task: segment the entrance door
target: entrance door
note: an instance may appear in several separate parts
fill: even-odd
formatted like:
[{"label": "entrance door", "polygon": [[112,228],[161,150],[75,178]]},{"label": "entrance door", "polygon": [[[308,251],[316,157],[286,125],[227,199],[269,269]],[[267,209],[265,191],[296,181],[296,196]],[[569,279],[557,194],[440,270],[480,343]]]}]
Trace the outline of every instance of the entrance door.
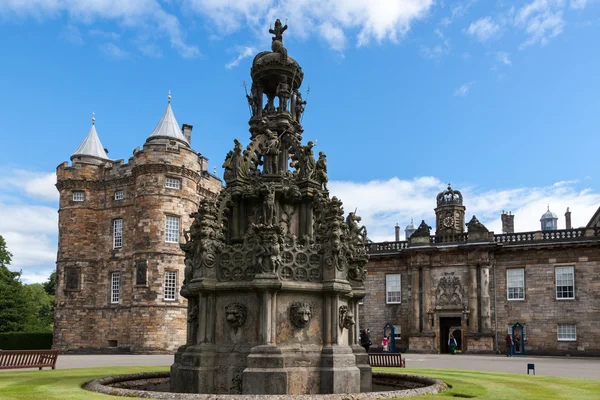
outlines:
[{"label": "entrance door", "polygon": [[457,349],[462,349],[462,345],[461,341],[462,337],[460,330],[456,330],[456,328],[461,326],[461,317],[440,317],[439,330],[440,328],[440,353],[445,354],[449,352],[448,342],[450,334],[451,329],[455,331],[453,334],[457,342]]}]

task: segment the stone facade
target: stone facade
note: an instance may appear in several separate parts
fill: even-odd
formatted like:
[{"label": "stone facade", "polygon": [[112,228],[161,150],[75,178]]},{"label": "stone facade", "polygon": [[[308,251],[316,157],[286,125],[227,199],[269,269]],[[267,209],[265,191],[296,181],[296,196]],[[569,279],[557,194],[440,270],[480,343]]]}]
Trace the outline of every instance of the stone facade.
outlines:
[{"label": "stone facade", "polygon": [[[201,199],[216,196],[221,190],[221,181],[207,171],[207,160],[181,141],[158,137],[148,139],[142,150],[136,149],[129,162],[106,160],[85,156],[72,156],[72,166],[65,162],[57,167],[57,187],[60,193],[59,220],[59,240],[57,262],[57,285],[54,332],[54,347],[66,352],[172,352],[186,340],[186,317],[187,301],[178,294],[183,281],[184,254],[179,246],[185,229],[191,224],[190,214],[197,210]],[[172,243],[166,242],[166,217],[176,217],[179,221],[179,239]],[[165,274],[168,270],[175,273],[175,300],[165,299]],[[115,242],[115,221],[122,220],[121,244]],[[115,272],[119,273],[118,295],[114,299],[115,289],[111,287],[111,280]],[[168,188],[166,183],[167,178],[180,182],[180,188]],[[83,192],[82,201],[74,201],[74,192]],[[184,131],[188,141],[192,126],[186,125]]]},{"label": "stone facade", "polygon": [[[494,235],[475,220],[467,224],[469,232],[451,237],[446,234],[418,237],[412,236],[409,242],[402,241],[371,244],[367,278],[365,282],[366,296],[360,309],[361,328],[370,328],[373,345],[380,345],[385,324],[396,325],[401,334],[396,333],[396,350],[433,353],[447,352],[447,341],[450,333],[454,333],[461,351],[471,353],[505,351],[505,337],[509,333],[520,342],[514,349],[524,354],[587,355],[600,355],[600,276],[597,271],[600,261],[600,228],[589,225],[585,228]],[[556,283],[563,268],[572,273],[573,283]],[[386,280],[396,282],[400,275],[400,289],[386,295]],[[511,285],[510,300],[507,284],[509,274],[522,277],[522,284]],[[522,289],[522,295],[513,291]]]}]

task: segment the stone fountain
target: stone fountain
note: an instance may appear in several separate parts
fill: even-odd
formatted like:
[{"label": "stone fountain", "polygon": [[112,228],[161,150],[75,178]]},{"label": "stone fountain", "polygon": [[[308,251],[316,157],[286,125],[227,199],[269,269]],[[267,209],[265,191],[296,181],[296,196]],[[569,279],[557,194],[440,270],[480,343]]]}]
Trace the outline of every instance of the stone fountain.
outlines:
[{"label": "stone fountain", "polygon": [[181,247],[185,253],[185,277],[181,295],[188,299],[187,343],[178,349],[171,370],[170,391],[184,393],[251,394],[311,394],[367,392],[371,390],[372,375],[366,352],[358,343],[358,304],[365,294],[363,282],[368,258],[366,250],[366,229],[358,224],[361,218],[350,212],[345,219],[341,200],[329,196],[326,155],[322,150],[316,160],[313,150],[315,143],[302,144],[302,118],[306,103],[300,92],[304,74],[299,64],[289,56],[283,44],[283,34],[287,27],[277,20],[273,28],[272,51],[257,53],[251,68],[252,85],[247,95],[251,116],[249,121],[250,141],[246,148],[236,139],[223,164],[226,187],[216,199],[202,201]]}]

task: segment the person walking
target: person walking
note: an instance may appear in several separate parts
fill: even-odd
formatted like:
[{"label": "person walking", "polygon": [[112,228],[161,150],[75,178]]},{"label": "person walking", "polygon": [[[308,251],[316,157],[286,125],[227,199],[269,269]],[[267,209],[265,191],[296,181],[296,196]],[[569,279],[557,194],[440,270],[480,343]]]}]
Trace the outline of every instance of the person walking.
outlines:
[{"label": "person walking", "polygon": [[506,355],[507,357],[511,357],[512,355],[512,349],[513,341],[510,335],[511,334],[507,334],[506,338],[505,336],[506,348]]},{"label": "person walking", "polygon": [[360,336],[361,346],[365,348],[366,352],[369,353],[369,349],[372,344],[371,340],[370,339],[370,330],[371,329],[367,328],[361,331]]},{"label": "person walking", "polygon": [[456,340],[453,335],[450,335],[450,337],[448,341],[448,343],[450,354],[454,355],[456,350],[457,344]]}]

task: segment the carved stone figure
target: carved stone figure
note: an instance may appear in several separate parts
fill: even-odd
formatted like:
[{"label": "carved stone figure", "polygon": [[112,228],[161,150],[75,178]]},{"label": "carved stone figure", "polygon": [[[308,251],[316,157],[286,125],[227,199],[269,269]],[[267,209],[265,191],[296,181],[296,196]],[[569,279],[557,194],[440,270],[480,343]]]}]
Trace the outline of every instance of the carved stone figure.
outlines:
[{"label": "carved stone figure", "polygon": [[309,141],[306,146],[300,146],[299,153],[297,158],[298,168],[298,176],[302,179],[309,178],[313,175],[316,165],[313,152],[314,142]]},{"label": "carved stone figure", "polygon": [[290,88],[287,82],[287,76],[282,75],[278,84],[276,88],[276,95],[279,99],[279,103],[278,112],[287,112],[287,103],[289,99],[291,94],[290,92]]},{"label": "carved stone figure", "polygon": [[327,190],[327,184],[328,180],[327,171],[327,161],[325,153],[322,150],[319,154],[319,158],[316,164],[316,179],[322,186],[322,190]]},{"label": "carved stone figure", "polygon": [[424,220],[423,219],[421,223],[419,226],[411,236],[411,238],[416,237],[421,237],[425,236],[428,237],[430,236],[430,232],[432,228],[426,224]]},{"label": "carved stone figure", "polygon": [[301,93],[298,91],[294,91],[294,107],[293,111],[294,119],[299,122],[301,121],[303,112],[304,112],[305,108],[304,106],[308,103],[305,101],[303,101]]},{"label": "carved stone figure", "polygon": [[474,232],[479,232],[486,233],[490,231],[481,223],[478,220],[474,215],[471,220],[467,223],[466,224],[469,233]]},{"label": "carved stone figure", "polygon": [[353,314],[346,305],[342,305],[339,309],[339,324],[341,329],[350,329],[355,323]]},{"label": "carved stone figure", "polygon": [[301,329],[306,327],[309,323],[312,317],[312,307],[310,303],[306,302],[302,302],[298,301],[291,304],[289,311],[289,315],[290,321],[294,326]]},{"label": "carved stone figure", "polygon": [[346,219],[347,225],[351,235],[352,241],[356,242],[358,241],[364,244],[366,244],[367,235],[367,231],[365,225],[359,226],[357,223],[361,221],[361,217],[357,216],[354,212],[350,212]]},{"label": "carved stone figure", "polygon": [[229,325],[235,330],[245,324],[247,313],[247,307],[243,304],[238,302],[234,302],[226,306],[225,310],[226,314],[226,319]]},{"label": "carved stone figure", "polygon": [[224,168],[224,173],[223,178],[225,182],[229,182],[233,179],[234,175],[232,168],[231,162],[234,152],[230,150],[227,154],[225,159],[222,165],[222,168]]},{"label": "carved stone figure", "polygon": [[255,84],[253,83],[250,93],[250,95],[246,95],[248,102],[251,108],[253,118],[254,117],[261,117],[261,112],[260,99],[257,92],[257,88]]},{"label": "carved stone figure", "polygon": [[262,236],[258,236],[254,246],[254,264],[257,266],[258,270],[264,273],[276,273],[281,265],[281,251],[279,242],[276,234],[266,234]]},{"label": "carved stone figure", "polygon": [[437,305],[442,306],[458,306],[462,305],[463,291],[461,283],[459,278],[455,276],[454,277],[446,276],[441,278],[438,282],[437,289]]},{"label": "carved stone figure", "polygon": [[197,300],[192,301],[188,307],[188,315],[187,319],[188,329],[188,343],[195,344],[196,342],[198,324],[199,308],[197,302]]},{"label": "carved stone figure", "polygon": [[265,130],[269,132],[267,138],[265,142],[264,157],[264,165],[263,172],[266,174],[276,174],[278,171],[278,163],[279,145],[279,141],[277,137],[277,134],[267,129]]},{"label": "carved stone figure", "polygon": [[287,28],[287,24],[283,25],[280,20],[281,19],[276,19],[274,26],[274,29],[269,29],[269,33],[273,34],[274,36],[272,39],[272,45],[271,47],[273,52],[278,53],[282,53],[282,58],[287,58],[287,52],[283,45],[283,34]]},{"label": "carved stone figure", "polygon": [[263,204],[263,209],[264,225],[268,226],[274,224],[275,220],[275,191],[273,187],[269,186],[266,190],[265,197]]}]

